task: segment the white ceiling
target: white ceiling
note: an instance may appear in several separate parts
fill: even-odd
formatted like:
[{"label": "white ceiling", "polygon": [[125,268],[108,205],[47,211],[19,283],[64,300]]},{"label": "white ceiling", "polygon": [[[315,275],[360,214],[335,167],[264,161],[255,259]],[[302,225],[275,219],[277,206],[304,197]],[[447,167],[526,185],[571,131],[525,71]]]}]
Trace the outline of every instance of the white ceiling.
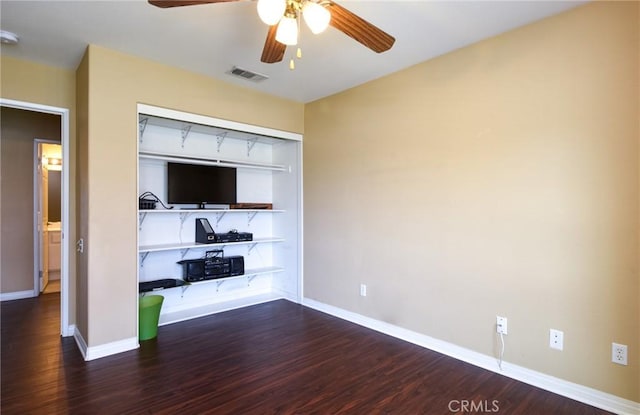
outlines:
[{"label": "white ceiling", "polygon": [[[396,42],[392,49],[382,54],[376,54],[332,27],[320,35],[313,35],[304,27],[301,37],[302,59],[296,61],[296,70],[288,70],[288,61],[294,51],[292,47],[288,48],[282,63],[262,64],[260,58],[267,28],[258,18],[254,0],[164,9],[153,7],[144,0],[112,1],[22,1],[0,0],[0,28],[19,34],[20,43],[12,46],[2,45],[1,54],[71,69],[77,68],[87,44],[93,44],[135,55],[260,91],[305,103],[333,94],[495,35],[580,5],[586,1],[487,1],[369,1],[339,0],[335,1],[395,37]],[[267,75],[269,79],[259,83],[233,77],[227,74],[233,65]]]}]

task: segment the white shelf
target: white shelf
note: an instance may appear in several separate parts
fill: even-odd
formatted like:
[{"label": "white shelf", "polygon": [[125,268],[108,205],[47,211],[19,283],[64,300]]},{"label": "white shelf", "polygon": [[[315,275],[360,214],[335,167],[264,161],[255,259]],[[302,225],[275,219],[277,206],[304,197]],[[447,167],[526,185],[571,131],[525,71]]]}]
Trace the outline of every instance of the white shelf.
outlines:
[{"label": "white shelf", "polygon": [[[232,279],[242,278],[253,277],[261,275],[283,272],[285,268],[277,267],[264,267],[262,268],[246,269],[243,274],[226,277],[205,280],[192,282],[185,281],[183,285],[173,287],[161,288],[153,290],[148,292],[160,291],[168,289],[181,288],[185,290],[190,286],[206,284]],[[147,293],[147,292],[142,292],[143,295]]]},{"label": "white shelf", "polygon": [[[174,114],[168,114],[170,118],[159,116],[144,114],[140,114],[141,120],[146,119],[146,124],[171,129],[180,132],[184,131],[187,125],[190,131],[213,136],[218,136],[224,134],[226,138],[238,140],[256,140],[261,143],[272,145],[281,143],[287,140],[293,140],[300,141],[299,135],[291,133],[279,131],[258,127],[254,127],[251,132],[247,131],[247,125],[243,125],[241,130],[235,123],[218,120],[214,121],[207,117],[200,117],[183,113],[180,121],[170,116]],[[149,113],[150,111],[140,111]],[[280,134],[282,137],[275,136]]]},{"label": "white shelf", "polygon": [[258,169],[276,171],[288,171],[289,167],[284,165],[254,162],[219,158],[200,158],[202,157],[147,151],[139,151],[139,158],[144,159],[151,159],[171,162],[191,164],[208,165],[229,167],[244,168]]},{"label": "white shelf", "polygon": [[229,242],[205,244],[192,242],[176,244],[139,245],[139,253],[154,252],[188,249],[214,247],[222,247],[230,245],[249,245],[261,243],[269,243],[284,242],[283,238],[272,237],[270,238],[255,238],[251,241]]},{"label": "white shelf", "polygon": [[195,208],[193,209],[143,209],[139,210],[139,214],[156,213],[200,213],[204,214],[211,213],[276,213],[284,213],[286,210],[268,209],[199,209]]},{"label": "white shelf", "polygon": [[216,214],[217,217],[216,222],[217,223],[228,213],[236,214],[243,213],[248,214],[248,224],[260,213],[266,212],[271,213],[284,213],[284,210],[260,209],[144,209],[139,211],[139,226],[141,227],[148,213],[155,214],[179,214],[182,222],[192,214],[204,215],[209,214]]},{"label": "white shelf", "polygon": [[235,276],[220,278],[199,281],[187,283],[190,285],[198,285],[211,283],[218,282],[226,280],[240,278],[245,277],[252,277],[260,275],[269,274],[279,272],[283,272],[285,268],[275,267],[267,267],[263,268],[247,269],[244,274]]}]

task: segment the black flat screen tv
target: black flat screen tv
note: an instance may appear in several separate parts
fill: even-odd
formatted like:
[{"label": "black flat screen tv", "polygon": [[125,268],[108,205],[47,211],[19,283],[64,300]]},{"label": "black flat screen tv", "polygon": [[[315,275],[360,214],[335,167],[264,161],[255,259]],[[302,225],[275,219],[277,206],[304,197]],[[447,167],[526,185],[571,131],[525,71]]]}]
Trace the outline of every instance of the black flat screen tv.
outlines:
[{"label": "black flat screen tv", "polygon": [[174,163],[168,162],[168,203],[173,204],[198,204],[202,209],[207,204],[235,204],[237,192],[236,187],[237,177],[235,168],[215,166]]}]

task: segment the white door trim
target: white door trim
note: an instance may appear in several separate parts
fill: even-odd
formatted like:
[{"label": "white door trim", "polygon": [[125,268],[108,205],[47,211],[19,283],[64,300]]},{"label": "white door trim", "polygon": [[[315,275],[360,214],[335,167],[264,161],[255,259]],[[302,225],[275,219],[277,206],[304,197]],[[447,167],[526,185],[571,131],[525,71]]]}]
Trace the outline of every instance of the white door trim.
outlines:
[{"label": "white door trim", "polygon": [[[70,290],[69,271],[69,251],[72,242],[69,239],[69,228],[70,224],[69,219],[70,198],[69,189],[70,182],[69,171],[70,159],[69,154],[70,140],[69,123],[70,109],[21,101],[0,98],[0,106],[37,112],[53,114],[61,116],[61,142],[63,155],[61,193],[62,197],[61,234],[62,239],[61,250],[62,255],[61,262],[61,335],[66,337],[73,335],[73,330],[69,323],[69,294]],[[34,294],[38,295],[38,287],[34,284]]]},{"label": "white door trim", "polygon": [[34,147],[33,170],[34,170],[33,185],[34,192],[33,194],[34,206],[33,210],[34,218],[34,282],[33,297],[37,297],[43,290],[41,275],[42,269],[48,265],[43,262],[42,245],[49,242],[43,239],[43,231],[42,227],[43,221],[42,215],[43,205],[41,190],[42,186],[42,170],[44,167],[40,165],[40,154],[39,150],[41,144],[61,144],[61,142],[47,139],[34,138]]}]

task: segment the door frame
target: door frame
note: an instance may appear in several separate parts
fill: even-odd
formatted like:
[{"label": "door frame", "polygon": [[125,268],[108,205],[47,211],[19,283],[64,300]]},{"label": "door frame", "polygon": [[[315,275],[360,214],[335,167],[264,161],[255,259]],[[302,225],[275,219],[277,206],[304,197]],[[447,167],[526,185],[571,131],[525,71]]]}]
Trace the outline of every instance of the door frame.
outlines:
[{"label": "door frame", "polygon": [[[61,196],[62,200],[61,225],[61,269],[60,274],[61,282],[60,303],[61,311],[60,332],[63,337],[72,336],[75,328],[69,324],[69,317],[70,301],[69,297],[70,289],[69,266],[69,253],[71,242],[69,239],[70,216],[69,212],[70,208],[70,196],[69,192],[70,186],[70,159],[69,155],[70,141],[69,119],[70,115],[70,110],[66,108],[52,106],[28,102],[0,98],[0,106],[36,112],[58,115],[61,117],[61,133],[62,157],[63,161],[62,165]],[[39,296],[39,280],[36,272],[34,276],[34,282],[33,297]],[[37,229],[34,227],[34,238],[37,238]]]},{"label": "door frame", "polygon": [[[33,162],[34,172],[34,243],[34,287],[37,285],[39,296],[43,291],[44,287],[41,280],[41,273],[48,272],[44,269],[48,267],[43,254],[44,250],[44,244],[50,243],[44,236],[45,232],[42,212],[44,211],[44,202],[42,198],[42,179],[44,167],[41,162],[41,154],[40,150],[43,144],[48,144],[61,145],[61,141],[58,141],[46,139],[34,138],[34,158]],[[36,291],[34,288],[34,296]],[[63,157],[63,164],[65,162]]]}]

